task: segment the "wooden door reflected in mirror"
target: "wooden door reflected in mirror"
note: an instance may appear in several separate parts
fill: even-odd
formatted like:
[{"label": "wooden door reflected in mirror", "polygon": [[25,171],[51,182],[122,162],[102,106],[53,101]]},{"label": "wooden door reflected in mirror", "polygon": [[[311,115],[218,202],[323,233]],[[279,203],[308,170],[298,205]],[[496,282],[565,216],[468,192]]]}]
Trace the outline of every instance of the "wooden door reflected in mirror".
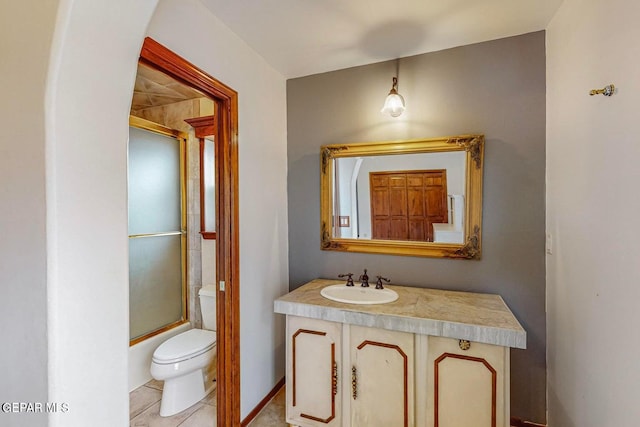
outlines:
[{"label": "wooden door reflected in mirror", "polygon": [[372,239],[419,241],[430,242],[434,241],[433,223],[448,223],[446,169],[436,170],[369,172],[370,187]]}]

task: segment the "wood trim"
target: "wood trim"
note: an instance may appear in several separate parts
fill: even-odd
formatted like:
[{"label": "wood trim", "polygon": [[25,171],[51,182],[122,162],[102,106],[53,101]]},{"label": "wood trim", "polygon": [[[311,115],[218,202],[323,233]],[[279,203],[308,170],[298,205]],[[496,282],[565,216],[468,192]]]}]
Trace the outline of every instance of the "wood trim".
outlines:
[{"label": "wood trim", "polygon": [[297,361],[296,352],[296,339],[300,334],[304,333],[322,336],[326,336],[326,332],[315,331],[311,330],[303,329],[298,329],[292,336],[292,406],[296,407],[296,398],[297,394],[296,383],[296,359]]},{"label": "wood trim", "polygon": [[302,413],[301,412],[300,417],[327,424],[335,418],[335,412],[336,414],[335,405],[335,396],[333,384],[334,373],[335,359],[335,343],[331,343],[331,365],[330,374],[332,379],[331,384],[331,389],[330,393],[331,397],[331,415],[327,418],[323,419],[313,416]]},{"label": "wood trim", "polygon": [[333,381],[334,375],[333,377],[335,362],[335,343],[331,343],[331,370],[330,374],[332,378],[331,397],[331,415],[327,418],[324,419],[306,414],[302,413],[301,412],[300,417],[327,424],[332,421],[335,417],[335,395],[333,385]]},{"label": "wood trim", "polygon": [[204,237],[202,238],[215,240],[216,238],[216,232],[205,231],[201,231],[200,234]]},{"label": "wood trim", "polygon": [[547,425],[545,424],[534,423],[529,421],[523,421],[522,419],[515,417],[511,417],[510,422],[510,426],[513,427],[547,427]]},{"label": "wood trim", "polygon": [[438,409],[439,397],[439,389],[438,385],[439,381],[439,363],[448,357],[453,358],[481,363],[489,370],[492,376],[492,397],[491,420],[491,427],[496,427],[497,419],[496,413],[497,399],[497,371],[483,358],[475,357],[450,353],[444,353],[434,361],[434,427],[439,427]]},{"label": "wood trim", "polygon": [[217,282],[225,281],[225,291],[217,290],[217,347],[218,351],[217,366],[217,426],[238,426],[240,422],[240,332],[239,247],[238,158],[238,93],[232,89],[149,37],[146,37],[140,55],[140,63],[152,67],[189,86],[198,90],[215,102],[216,124],[218,131],[218,142],[216,146],[216,228],[217,232],[216,269]]},{"label": "wood trim", "polygon": [[215,119],[215,115],[208,115],[210,116],[205,116],[186,119],[184,121],[194,128],[195,136],[200,139],[204,138],[208,136],[215,136],[216,132]]},{"label": "wood trim", "polygon": [[219,99],[223,101],[231,100],[237,97],[237,92],[232,89],[228,86],[216,79],[156,41],[150,37],[146,37],[140,55],[140,62],[171,76],[172,77],[191,87],[202,91],[204,95],[215,100]]},{"label": "wood trim", "polygon": [[333,399],[332,401],[332,415],[329,417],[325,419],[305,414],[300,414],[300,417],[319,422],[326,424],[327,424],[332,421],[335,417],[335,403]]},{"label": "wood trim", "polygon": [[366,346],[369,345],[387,348],[396,350],[404,359],[404,427],[408,427],[409,420],[408,403],[408,357],[401,348],[397,345],[373,341],[365,340],[356,348],[360,350]]},{"label": "wood trim", "polygon": [[258,404],[241,422],[241,427],[246,427],[264,408],[274,397],[282,388],[285,384],[285,378],[283,377],[273,388]]},{"label": "wood trim", "polygon": [[[327,336],[326,332],[317,331],[305,329],[298,329],[292,336],[292,406],[295,407],[296,403],[297,390],[296,385],[296,338],[301,334],[308,334],[320,336]],[[307,414],[301,413],[300,417],[324,423],[328,423],[335,418],[335,395],[333,392],[333,374],[335,362],[335,343],[331,342],[331,357],[330,374],[332,379],[331,396],[331,401],[332,411],[330,416],[324,419]]]}]

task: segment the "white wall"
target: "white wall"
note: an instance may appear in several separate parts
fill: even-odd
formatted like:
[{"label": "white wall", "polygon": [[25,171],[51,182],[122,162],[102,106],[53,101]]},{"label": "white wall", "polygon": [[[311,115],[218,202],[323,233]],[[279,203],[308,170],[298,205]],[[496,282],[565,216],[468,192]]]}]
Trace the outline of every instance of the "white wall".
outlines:
[{"label": "white wall", "polygon": [[[49,86],[47,145],[47,203],[49,250],[49,400],[69,402],[70,412],[50,416],[51,426],[82,426],[90,419],[93,426],[115,426],[128,424],[127,350],[128,346],[128,296],[126,182],[126,158],[127,122],[138,55],[156,1],[103,0],[90,2],[64,1],[58,17]],[[282,320],[273,314],[272,299],[287,291],[286,144],[285,81],[196,0],[161,1],[148,34],[239,92],[241,310],[242,415],[247,414],[283,375],[284,347]]]},{"label": "white wall", "polygon": [[62,0],[58,17],[48,85],[47,115],[47,219],[48,259],[49,379],[49,400],[68,403],[70,412],[51,414],[50,425],[63,427],[87,425],[88,420],[95,426],[119,426],[128,424],[128,290],[126,148],[128,133],[128,116],[137,61],[146,26],[157,2],[152,0],[132,2],[125,0],[84,2]]},{"label": "white wall", "polygon": [[351,157],[338,158],[334,163],[334,170],[335,172],[334,183],[333,208],[335,216],[349,216],[349,227],[340,226],[333,232],[337,233],[337,237],[349,238],[354,237],[358,237],[353,235],[358,227],[357,214],[357,199],[355,190],[357,177],[354,177],[354,173],[356,173],[362,163],[362,159]]},{"label": "white wall", "polygon": [[[640,233],[640,192],[637,187],[640,182],[640,144],[638,136],[638,102],[640,98],[640,26],[636,23],[640,13],[640,3],[629,0],[566,0],[547,30],[547,227],[554,237],[553,255],[547,256],[548,380],[549,425],[567,427],[633,426],[638,424],[640,391],[640,309],[640,269],[637,246]],[[602,87],[612,82],[619,88],[613,97],[588,96],[589,90]]]},{"label": "white wall", "polygon": [[[56,1],[32,1],[5,1],[0,4],[0,86],[0,127],[2,131],[0,138],[0,334],[2,340],[0,355],[0,402],[48,402],[47,373],[46,269],[45,140],[44,97],[48,58],[55,21]],[[40,426],[46,423],[46,414],[8,414],[0,411],[0,425],[7,427],[21,427]]]}]

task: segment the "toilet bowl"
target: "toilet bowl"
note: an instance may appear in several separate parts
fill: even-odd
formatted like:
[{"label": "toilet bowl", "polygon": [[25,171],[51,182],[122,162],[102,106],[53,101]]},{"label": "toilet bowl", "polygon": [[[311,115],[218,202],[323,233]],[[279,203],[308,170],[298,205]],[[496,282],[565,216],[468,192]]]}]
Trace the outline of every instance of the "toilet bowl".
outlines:
[{"label": "toilet bowl", "polygon": [[215,307],[215,286],[205,286],[199,292],[204,329],[192,329],[172,337],[160,345],[153,354],[150,372],[154,379],[164,381],[160,411],[160,415],[164,417],[171,416],[193,405],[203,398],[213,388],[213,378],[209,378],[208,373],[214,372],[216,356]]}]

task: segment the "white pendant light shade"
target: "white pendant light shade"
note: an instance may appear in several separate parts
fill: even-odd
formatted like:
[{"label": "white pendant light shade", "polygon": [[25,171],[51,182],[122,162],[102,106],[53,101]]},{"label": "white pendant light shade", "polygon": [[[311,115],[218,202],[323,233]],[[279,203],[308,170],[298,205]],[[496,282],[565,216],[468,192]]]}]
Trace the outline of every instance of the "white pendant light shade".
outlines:
[{"label": "white pendant light shade", "polygon": [[405,108],[405,104],[404,99],[397,91],[397,78],[394,76],[393,81],[392,88],[389,93],[385,100],[384,105],[381,111],[383,114],[387,114],[393,117],[398,117],[404,112]]}]

